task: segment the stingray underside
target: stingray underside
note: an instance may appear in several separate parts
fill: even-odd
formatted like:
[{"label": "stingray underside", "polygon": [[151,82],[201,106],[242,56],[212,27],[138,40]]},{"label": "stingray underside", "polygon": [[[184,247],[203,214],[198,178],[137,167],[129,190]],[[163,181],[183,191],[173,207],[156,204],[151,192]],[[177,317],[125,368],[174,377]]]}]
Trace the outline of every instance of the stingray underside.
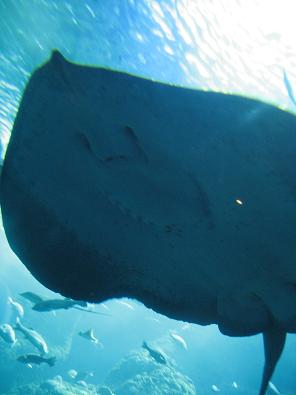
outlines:
[{"label": "stingray underside", "polygon": [[55,51],[50,61],[34,72],[26,88],[13,129],[4,164],[1,182],[1,204],[4,226],[10,246],[35,277],[47,287],[68,297],[99,302],[112,297],[127,296],[136,298],[155,310],[172,317],[201,324],[217,323],[222,332],[234,336],[249,335],[267,331],[275,326],[284,332],[296,332],[296,250],[295,235],[296,213],[296,120],[294,116],[268,104],[238,96],[188,89],[165,84],[110,70],[71,64]]}]

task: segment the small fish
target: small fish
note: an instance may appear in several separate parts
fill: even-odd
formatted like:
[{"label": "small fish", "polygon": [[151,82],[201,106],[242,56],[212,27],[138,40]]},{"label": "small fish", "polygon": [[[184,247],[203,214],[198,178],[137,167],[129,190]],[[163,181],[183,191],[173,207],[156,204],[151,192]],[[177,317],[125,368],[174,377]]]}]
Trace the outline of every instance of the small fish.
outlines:
[{"label": "small fish", "polygon": [[188,350],[188,347],[186,342],[183,337],[182,337],[173,331],[170,331],[170,335],[172,339],[173,339],[175,343],[182,347],[184,350]]},{"label": "small fish", "polygon": [[92,372],[87,372],[81,371],[83,372],[78,372],[74,369],[70,369],[67,373],[70,378],[77,381],[81,380],[86,381],[89,377],[93,377],[94,375],[94,373]]},{"label": "small fish", "polygon": [[24,354],[26,355],[19,356],[16,360],[32,368],[32,364],[36,364],[40,365],[42,363],[46,363],[50,366],[53,367],[56,361],[56,357],[46,358],[43,357],[37,354]]},{"label": "small fish", "polygon": [[142,347],[147,350],[152,358],[157,362],[163,364],[167,364],[166,358],[164,356],[160,351],[154,349],[149,346],[148,345],[144,340],[142,346]]},{"label": "small fish", "polygon": [[77,334],[80,336],[87,340],[88,340],[95,344],[100,346],[102,348],[103,346],[95,336],[94,334],[94,330],[92,329],[90,329],[84,332],[81,331]]},{"label": "small fish", "polygon": [[212,385],[211,388],[213,392],[220,392],[220,390],[216,385]]},{"label": "small fish", "polygon": [[31,292],[27,291],[29,292],[24,292],[19,294],[24,298],[28,300],[32,303],[35,304],[44,301],[45,299],[39,295],[35,293]]},{"label": "small fish", "polygon": [[12,307],[17,315],[17,316],[22,318],[24,315],[24,310],[23,306],[19,303],[15,301],[10,297],[8,297],[8,301],[7,303],[12,306]]},{"label": "small fish", "polygon": [[4,341],[10,344],[14,345],[16,342],[17,341],[14,329],[8,324],[4,324],[0,325],[0,335]]},{"label": "small fish", "polygon": [[21,324],[21,323],[18,317],[16,322],[15,329],[21,332],[30,343],[38,349],[41,353],[41,354],[45,354],[48,353],[48,347],[45,341],[41,335],[36,331],[32,329],[28,328]]},{"label": "small fish", "polygon": [[68,370],[67,374],[70,378],[74,380],[76,377],[78,373],[75,369],[72,369]]},{"label": "small fish", "polygon": [[293,89],[288,77],[288,76],[285,70],[283,70],[283,75],[284,83],[288,93],[288,95],[292,103],[296,106],[296,100],[295,98]]},{"label": "small fish", "polygon": [[275,385],[270,381],[269,381],[268,385],[271,390],[277,395],[280,395],[281,393]]},{"label": "small fish", "polygon": [[232,383],[232,387],[236,389],[238,389],[238,385],[234,380]]}]

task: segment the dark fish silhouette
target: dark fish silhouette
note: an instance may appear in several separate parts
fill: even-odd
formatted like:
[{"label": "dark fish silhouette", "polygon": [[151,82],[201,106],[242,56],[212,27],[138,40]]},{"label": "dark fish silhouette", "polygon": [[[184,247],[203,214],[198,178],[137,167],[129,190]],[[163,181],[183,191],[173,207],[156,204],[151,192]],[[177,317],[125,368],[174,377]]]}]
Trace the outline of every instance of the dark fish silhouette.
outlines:
[{"label": "dark fish silhouette", "polygon": [[70,299],[67,298],[63,299],[50,299],[41,301],[35,304],[32,308],[33,310],[41,312],[48,312],[61,309],[65,309],[66,310],[74,307],[75,306],[87,307],[87,302],[81,301],[77,301]]},{"label": "dark fish silhouette", "polygon": [[166,366],[167,362],[166,359],[163,354],[159,351],[154,349],[149,346],[148,345],[144,340],[142,346],[142,347],[147,350],[152,358],[157,362],[161,364],[165,364]]},{"label": "dark fish silhouette", "polygon": [[62,309],[67,310],[73,308],[71,309],[76,309],[82,311],[93,314],[110,316],[110,314],[90,310],[86,307],[88,306],[87,302],[74,300],[67,298],[63,298],[65,299],[50,299],[41,301],[35,304],[32,308],[34,311],[43,312],[49,312]]},{"label": "dark fish silhouette", "polygon": [[44,298],[35,293],[29,291],[27,292],[20,293],[20,295],[31,302],[35,304],[41,302],[45,300]]},{"label": "dark fish silhouette", "polygon": [[19,356],[16,360],[27,365],[32,368],[32,364],[36,364],[40,365],[42,363],[46,363],[50,366],[53,367],[56,361],[56,357],[46,358],[43,357],[37,354],[24,354],[26,355]]}]

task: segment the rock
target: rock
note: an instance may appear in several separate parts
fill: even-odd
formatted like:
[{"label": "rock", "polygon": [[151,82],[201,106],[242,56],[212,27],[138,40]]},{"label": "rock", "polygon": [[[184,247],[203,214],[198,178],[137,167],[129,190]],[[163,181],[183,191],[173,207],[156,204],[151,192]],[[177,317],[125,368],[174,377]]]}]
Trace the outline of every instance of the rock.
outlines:
[{"label": "rock", "polygon": [[105,382],[116,394],[125,395],[196,395],[196,390],[192,381],[173,367],[172,365],[163,365],[156,362],[148,356],[144,350],[139,350],[130,353],[130,354],[119,362],[110,372]]}]

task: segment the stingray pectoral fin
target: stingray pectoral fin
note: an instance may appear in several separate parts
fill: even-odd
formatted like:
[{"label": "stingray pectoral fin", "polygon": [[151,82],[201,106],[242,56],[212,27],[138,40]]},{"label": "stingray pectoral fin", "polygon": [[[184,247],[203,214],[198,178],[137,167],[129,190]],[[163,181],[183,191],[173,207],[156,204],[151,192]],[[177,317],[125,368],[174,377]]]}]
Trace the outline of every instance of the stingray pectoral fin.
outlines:
[{"label": "stingray pectoral fin", "polygon": [[263,333],[264,346],[265,360],[265,364],[263,374],[262,382],[259,395],[264,395],[268,386],[269,381],[270,381],[274,371],[277,363],[280,357],[284,347],[286,338],[286,332],[279,327],[274,324],[269,330]]}]

